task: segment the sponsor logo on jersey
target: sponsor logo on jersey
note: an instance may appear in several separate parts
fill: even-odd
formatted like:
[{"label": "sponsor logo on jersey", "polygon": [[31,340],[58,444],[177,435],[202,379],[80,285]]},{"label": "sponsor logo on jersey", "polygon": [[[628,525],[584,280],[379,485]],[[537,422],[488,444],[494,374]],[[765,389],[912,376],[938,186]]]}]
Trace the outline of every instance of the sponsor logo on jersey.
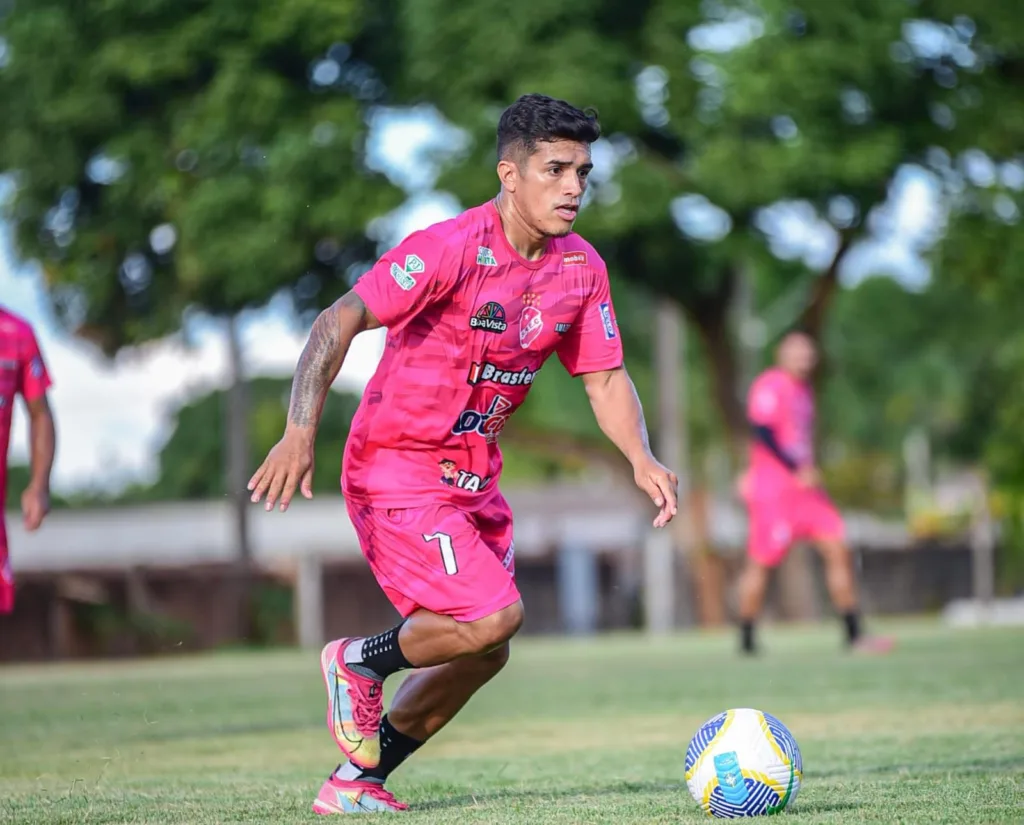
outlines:
[{"label": "sponsor logo on jersey", "polygon": [[571,328],[572,324],[568,322],[559,322],[555,324],[555,332],[558,334],[564,334],[568,332]]},{"label": "sponsor logo on jersey", "polygon": [[439,463],[442,473],[440,480],[443,485],[475,493],[484,490],[492,479],[488,477],[482,477],[470,472],[458,469],[455,461],[444,457]]},{"label": "sponsor logo on jersey", "polygon": [[523,386],[532,384],[538,371],[525,368],[518,371],[504,370],[491,362],[473,362],[467,378],[468,383],[472,385],[489,382],[505,386]]},{"label": "sponsor logo on jersey", "polygon": [[586,265],[588,260],[586,251],[576,251],[572,252],[567,252],[563,253],[563,266],[579,266]]},{"label": "sponsor logo on jersey", "polygon": [[602,302],[599,306],[599,310],[604,330],[604,335],[607,340],[615,339],[617,335],[611,312],[611,306],[609,302]]},{"label": "sponsor logo on jersey", "polygon": [[485,412],[477,410],[463,410],[451,432],[455,435],[461,435],[475,433],[484,437],[486,441],[490,443],[497,440],[514,408],[512,402],[502,396],[496,395]]},{"label": "sponsor logo on jersey", "polygon": [[508,326],[504,307],[495,302],[488,302],[478,309],[469,322],[470,328],[497,333],[502,333],[507,330]]},{"label": "sponsor logo on jersey", "polygon": [[392,277],[401,289],[405,291],[411,290],[416,284],[416,280],[403,269],[397,262],[393,262],[390,267],[390,273]]},{"label": "sponsor logo on jersey", "polygon": [[494,267],[498,265],[493,253],[492,249],[482,246],[478,247],[477,263],[479,266]]},{"label": "sponsor logo on jersey", "polygon": [[408,273],[421,273],[425,271],[425,265],[421,258],[414,254],[406,255],[404,270]]}]

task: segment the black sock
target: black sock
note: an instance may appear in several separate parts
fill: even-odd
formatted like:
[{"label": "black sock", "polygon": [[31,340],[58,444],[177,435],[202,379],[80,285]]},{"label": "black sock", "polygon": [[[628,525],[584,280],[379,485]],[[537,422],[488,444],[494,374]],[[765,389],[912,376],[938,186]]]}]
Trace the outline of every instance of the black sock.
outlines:
[{"label": "black sock", "polygon": [[391,674],[412,667],[411,663],[407,660],[401,650],[398,638],[402,623],[386,632],[351,643],[343,653],[343,660],[348,667],[355,672],[370,678],[382,681]]},{"label": "black sock", "polygon": [[745,620],[741,622],[741,641],[743,653],[751,653],[755,652],[754,639],[754,622]]},{"label": "black sock", "polygon": [[379,733],[381,749],[380,761],[376,767],[364,770],[359,778],[363,780],[384,783],[390,774],[396,769],[414,752],[424,743],[395,729],[386,715],[382,717]]},{"label": "black sock", "polygon": [[386,714],[382,719],[379,731],[381,750],[381,756],[378,764],[375,768],[364,769],[349,762],[339,765],[334,772],[335,777],[341,780],[366,781],[383,784],[391,773],[424,743],[395,730]]},{"label": "black sock", "polygon": [[848,644],[852,644],[856,642],[860,636],[860,621],[857,612],[852,611],[843,615],[843,619],[846,631]]}]

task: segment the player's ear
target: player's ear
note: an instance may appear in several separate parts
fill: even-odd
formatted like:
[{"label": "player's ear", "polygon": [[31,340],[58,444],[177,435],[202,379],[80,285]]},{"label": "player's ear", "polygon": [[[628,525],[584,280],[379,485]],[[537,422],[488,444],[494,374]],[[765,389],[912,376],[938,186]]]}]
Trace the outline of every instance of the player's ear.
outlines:
[{"label": "player's ear", "polygon": [[517,165],[514,161],[507,159],[503,159],[498,162],[497,170],[498,176],[503,188],[510,192],[515,192],[519,178],[519,170]]}]

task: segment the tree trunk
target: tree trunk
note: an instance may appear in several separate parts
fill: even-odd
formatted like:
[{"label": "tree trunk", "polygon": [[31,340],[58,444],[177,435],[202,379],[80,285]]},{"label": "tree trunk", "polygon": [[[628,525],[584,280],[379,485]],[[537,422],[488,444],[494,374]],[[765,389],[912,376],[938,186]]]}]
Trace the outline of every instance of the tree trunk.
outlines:
[{"label": "tree trunk", "polygon": [[247,489],[247,483],[250,472],[248,409],[248,389],[245,378],[244,362],[236,316],[228,316],[227,325],[230,382],[226,396],[224,424],[227,445],[225,474],[228,497],[232,511],[236,546],[238,638],[249,636],[251,615],[252,557],[248,516],[250,506]]},{"label": "tree trunk", "polygon": [[698,316],[692,318],[705,348],[712,374],[712,380],[716,403],[726,425],[727,444],[734,467],[739,466],[747,443],[747,429],[745,409],[741,395],[738,391],[739,383],[739,369],[736,350],[729,332],[726,309],[719,314]]}]

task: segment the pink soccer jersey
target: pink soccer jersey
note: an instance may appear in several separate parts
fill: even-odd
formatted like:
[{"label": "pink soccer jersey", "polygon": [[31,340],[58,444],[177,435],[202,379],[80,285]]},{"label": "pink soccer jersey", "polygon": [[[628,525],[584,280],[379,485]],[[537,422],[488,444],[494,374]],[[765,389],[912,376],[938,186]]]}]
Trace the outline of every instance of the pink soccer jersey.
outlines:
[{"label": "pink soccer jersey", "polygon": [[14,581],[9,560],[4,516],[7,481],[7,458],[15,397],[19,393],[28,401],[41,397],[51,383],[47,370],[31,327],[26,321],[0,308],[0,614],[10,613],[14,606]]},{"label": "pink soccer jersey", "polygon": [[2,516],[6,487],[7,457],[15,396],[20,393],[27,401],[38,399],[51,384],[50,378],[31,327],[26,321],[0,307],[0,458],[0,514]]},{"label": "pink soccer jersey", "polygon": [[[762,373],[754,382],[748,396],[748,418],[752,423],[771,427],[782,450],[802,467],[814,464],[813,435],[815,408],[811,387],[778,368],[771,368]],[[761,443],[755,442],[751,451],[751,492],[756,498],[795,484],[793,473],[786,467]]]},{"label": "pink soccer jersey", "polygon": [[437,500],[473,511],[484,508],[496,490],[503,463],[497,440],[510,416],[523,403],[541,366],[553,352],[572,376],[619,367],[624,360],[604,263],[591,245],[575,234],[551,241],[544,256],[534,262],[521,257],[508,243],[493,201],[409,236],[359,279],[354,290],[388,331],[383,357],[363,396],[346,447],[341,485],[347,498],[379,508],[415,507]]}]

